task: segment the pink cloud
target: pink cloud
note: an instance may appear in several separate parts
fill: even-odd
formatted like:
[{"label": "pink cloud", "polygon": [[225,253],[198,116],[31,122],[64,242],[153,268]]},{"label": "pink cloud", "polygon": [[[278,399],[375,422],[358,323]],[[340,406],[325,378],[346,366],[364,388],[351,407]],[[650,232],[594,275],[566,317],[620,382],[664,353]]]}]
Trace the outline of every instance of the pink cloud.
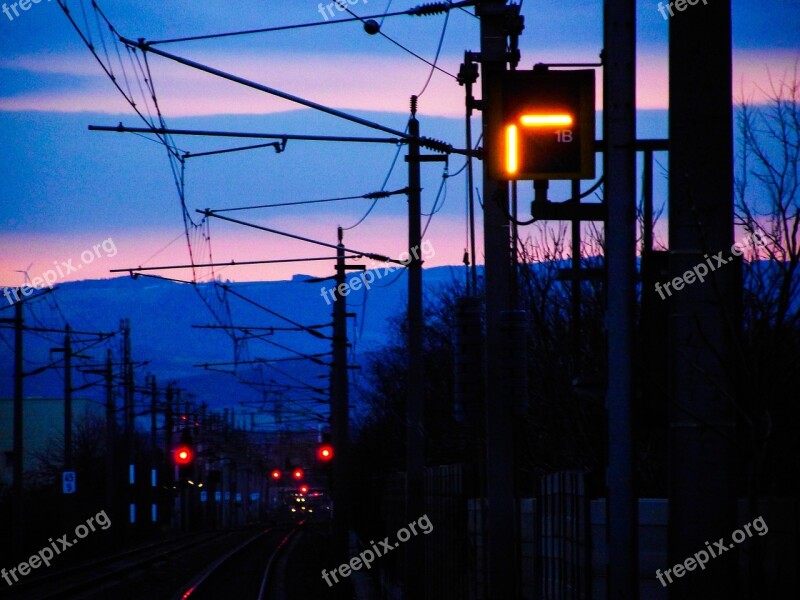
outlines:
[{"label": "pink cloud", "polygon": [[[252,57],[223,54],[195,58],[200,62],[317,102],[341,109],[362,111],[407,112],[409,95],[417,93],[425,82],[418,65],[408,60],[347,55],[300,55],[295,54]],[[218,78],[164,59],[153,58],[151,65],[161,108],[166,117],[199,116],[221,114],[267,114],[299,108],[296,104]],[[0,61],[0,67],[40,74],[74,75],[84,77],[79,86],[71,89],[25,93],[0,99],[0,110],[11,111],[99,112],[117,114],[130,111],[118,92],[96,64],[83,55],[56,57],[46,55],[25,57],[14,61]],[[454,116],[463,114],[463,90],[444,75],[437,74],[433,78],[422,104],[428,115]],[[342,85],[342,73],[347,73],[347,85]]]},{"label": "pink cloud", "polygon": [[[419,65],[406,59],[355,55],[299,55],[295,53],[258,56],[223,54],[193,57],[198,61],[336,108],[359,111],[407,112],[409,95],[418,92],[422,84]],[[298,108],[287,101],[237,85],[163,59],[155,58],[151,61],[162,110],[167,117],[200,116],[220,114],[267,114]],[[0,61],[0,68],[19,70],[37,74],[75,75],[81,78],[77,86],[70,89],[30,92],[0,99],[0,111],[98,112],[114,114],[127,113],[130,109],[97,66],[83,54],[55,56],[45,54]],[[758,88],[769,89],[768,72],[778,77],[792,68],[799,55],[791,51],[742,51],[734,54],[734,96],[739,97],[742,91],[756,101],[764,99]],[[637,96],[639,109],[665,109],[668,101],[668,63],[666,51],[642,50],[639,55]],[[463,89],[447,77],[437,72],[420,106],[427,115],[459,117],[463,114]],[[449,70],[456,70],[460,59],[445,56],[440,63]],[[602,81],[598,79],[598,108],[602,107]],[[341,85],[343,73],[348,85]]]},{"label": "pink cloud", "polygon": [[[30,278],[41,277],[49,270],[55,271],[56,283],[88,279],[103,279],[125,275],[109,270],[150,266],[189,265],[188,250],[179,229],[146,229],[137,231],[93,232],[67,235],[5,234],[3,241],[4,252],[0,258],[0,286],[17,286],[23,283],[23,274],[15,272],[32,264],[29,271]],[[212,249],[215,262],[262,260],[332,256],[335,250],[233,225],[215,224],[212,228]],[[350,248],[397,258],[407,247],[405,216],[376,217],[370,221],[371,227],[358,229],[345,236],[345,245]],[[235,281],[274,280],[290,279],[296,273],[324,276],[332,273],[333,261],[221,267],[215,269],[217,276]],[[463,252],[463,231],[449,220],[433,221],[427,237],[437,254],[426,262],[426,267],[460,264]],[[269,227],[336,244],[336,224],[313,222],[297,217],[270,218]],[[176,269],[155,272],[160,275],[181,280],[192,280],[191,269]],[[112,256],[101,247],[89,262],[89,255],[82,255],[110,237],[117,252]],[[198,280],[207,279],[211,273],[210,269],[197,269]],[[195,263],[207,262],[208,255],[195,255]],[[69,273],[64,263],[80,268]],[[372,267],[372,261],[363,258],[363,264]],[[57,276],[59,266],[64,276]]]}]

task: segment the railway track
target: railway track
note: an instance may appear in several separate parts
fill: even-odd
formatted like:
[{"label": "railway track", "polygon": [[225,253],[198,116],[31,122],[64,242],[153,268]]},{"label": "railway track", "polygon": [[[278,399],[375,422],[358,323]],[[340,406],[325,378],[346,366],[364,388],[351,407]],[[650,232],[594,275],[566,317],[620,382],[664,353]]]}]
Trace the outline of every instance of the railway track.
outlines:
[{"label": "railway track", "polygon": [[110,590],[138,572],[146,572],[154,566],[190,550],[197,551],[208,545],[222,542],[240,532],[227,531],[186,535],[136,548],[105,558],[85,563],[71,568],[60,570],[32,579],[19,582],[2,594],[2,598],[10,600],[75,600],[120,597]]},{"label": "railway track", "polygon": [[290,528],[272,528],[264,530],[253,536],[237,547],[222,556],[200,573],[177,594],[170,600],[217,600],[230,597],[233,591],[237,600],[278,600],[274,594],[277,566],[279,560],[287,550],[291,539],[303,528],[304,521]]}]

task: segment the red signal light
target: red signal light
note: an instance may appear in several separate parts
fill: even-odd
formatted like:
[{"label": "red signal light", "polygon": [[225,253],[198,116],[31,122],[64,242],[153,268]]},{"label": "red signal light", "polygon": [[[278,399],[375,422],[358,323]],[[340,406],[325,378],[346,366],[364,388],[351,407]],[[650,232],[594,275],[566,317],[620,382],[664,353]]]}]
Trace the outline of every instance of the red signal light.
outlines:
[{"label": "red signal light", "polygon": [[303,470],[298,468],[293,471],[292,475],[295,480],[302,480],[303,476]]},{"label": "red signal light", "polygon": [[276,469],[271,471],[271,479],[274,480],[279,480],[281,477],[281,471]]},{"label": "red signal light", "polygon": [[332,459],[334,455],[334,451],[332,446],[326,444],[320,446],[317,451],[317,456],[319,460],[324,461],[328,461]]},{"label": "red signal light", "polygon": [[185,445],[177,447],[174,453],[174,459],[177,465],[187,465],[191,463],[194,457],[194,453],[190,447]]},{"label": "red signal light", "polygon": [[308,493],[309,489],[307,485],[301,485],[299,489],[299,491],[303,494],[304,494]]}]

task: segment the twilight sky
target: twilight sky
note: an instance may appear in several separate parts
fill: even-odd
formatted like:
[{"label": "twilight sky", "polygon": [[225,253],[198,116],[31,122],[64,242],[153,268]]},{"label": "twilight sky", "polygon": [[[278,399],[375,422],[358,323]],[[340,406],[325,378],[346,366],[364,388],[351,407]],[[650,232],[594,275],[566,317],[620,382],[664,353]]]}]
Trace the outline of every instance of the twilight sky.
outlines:
[{"label": "twilight sky", "polygon": [[[0,285],[19,285],[29,264],[31,278],[68,260],[82,269],[64,275],[63,280],[109,277],[108,269],[145,265],[185,264],[188,260],[179,202],[164,148],[131,134],[88,132],[88,124],[143,126],[84,45],[54,0],[41,0],[13,18],[0,12],[0,138],[4,151],[0,166]],[[431,68],[380,36],[367,36],[358,22],[274,33],[163,45],[162,49],[401,130],[407,121],[408,97],[421,91]],[[361,195],[381,188],[397,149],[390,145],[291,142],[280,156],[270,149],[187,160],[185,201],[190,210]],[[324,115],[151,55],[152,76],[166,123],[172,127],[305,134],[379,136],[383,134]],[[100,0],[100,6],[122,36],[154,40],[323,20],[316,0],[215,2]],[[800,4],[795,0],[734,0],[734,97],[760,98],[759,88],[768,87],[768,70],[779,79],[799,58]],[[529,0],[523,4],[527,28],[521,39],[522,69],[536,62],[595,62],[601,48],[601,0]],[[668,25],[651,0],[644,0],[638,11],[640,138],[666,135]],[[371,204],[360,199],[325,204],[234,213],[237,217],[304,236],[335,243],[335,226],[353,226]],[[215,261],[323,256],[328,250],[215,220],[211,226]],[[420,100],[421,133],[463,147],[463,89],[449,76],[437,71]],[[450,179],[426,235],[437,252],[428,265],[460,264],[465,242],[464,174]],[[346,245],[397,257],[403,248],[406,228],[406,198],[396,196],[382,201],[362,224],[346,233]],[[445,16],[387,18],[382,30],[427,60],[433,60]],[[465,49],[478,50],[478,20],[462,11],[451,12],[438,66],[456,74]],[[327,262],[223,269],[223,276],[237,280],[284,279],[295,273],[329,274]],[[442,165],[423,164],[423,211],[430,212],[441,183]],[[178,138],[179,148],[193,152],[237,146],[236,140]],[[385,12],[388,0],[356,0],[350,8],[360,16]],[[403,150],[385,189],[404,188],[407,173]],[[90,262],[80,256],[111,237],[116,252],[98,252]],[[79,24],[84,24],[80,1],[67,2]],[[705,7],[700,3],[674,18],[688,18]],[[419,3],[395,0],[390,8],[397,11]],[[532,192],[522,189],[520,206],[526,206]],[[456,172],[464,162],[453,157],[449,172]],[[187,272],[173,271],[165,275],[188,279]],[[94,27],[88,0],[86,18]]]}]

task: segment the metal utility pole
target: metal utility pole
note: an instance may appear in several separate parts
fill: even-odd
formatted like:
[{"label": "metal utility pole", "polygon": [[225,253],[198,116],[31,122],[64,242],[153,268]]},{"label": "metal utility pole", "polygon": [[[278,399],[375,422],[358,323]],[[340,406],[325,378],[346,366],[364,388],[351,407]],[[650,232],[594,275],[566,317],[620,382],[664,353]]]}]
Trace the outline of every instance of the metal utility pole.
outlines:
[{"label": "metal utility pole", "polygon": [[151,426],[151,451],[155,454],[157,443],[157,384],[155,375],[150,375],[149,379],[151,400],[150,406]]},{"label": "metal utility pole", "polygon": [[[472,114],[476,104],[473,94],[473,89],[478,77],[478,69],[473,52],[465,51],[464,60],[460,68],[458,76],[458,83],[465,86],[466,130],[466,149],[471,151],[473,147],[472,130]],[[473,183],[474,179],[473,168],[473,157],[471,153],[467,155],[467,183],[469,187],[468,192],[468,209],[470,248],[470,272],[467,281],[467,296],[477,296],[477,279],[474,196]]]},{"label": "metal utility pole", "polygon": [[[65,327],[65,335],[63,347],[51,349],[52,353],[63,353],[64,357],[64,445],[63,468],[64,472],[73,470],[72,439],[72,358],[77,357],[86,358],[82,355],[72,353],[71,328],[68,323]],[[66,518],[71,519],[74,509],[74,494],[65,494],[64,499]]]},{"label": "metal utility pole", "polygon": [[121,320],[121,327],[123,335],[122,347],[123,355],[123,386],[126,450],[126,463],[128,467],[128,481],[129,525],[133,525],[136,519],[135,469],[134,456],[134,445],[135,423],[133,367],[131,360],[130,327],[130,322],[127,318]]},{"label": "metal utility pole", "polygon": [[173,388],[171,381],[167,386],[165,394],[165,416],[164,439],[164,450],[166,455],[170,456],[172,442],[171,439],[173,426],[172,425]]},{"label": "metal utility pole", "polygon": [[106,501],[109,511],[112,511],[112,515],[116,515],[115,492],[115,483],[114,479],[115,475],[114,462],[116,431],[116,422],[113,380],[113,366],[111,350],[108,348],[105,369],[106,401],[105,403],[106,425]]},{"label": "metal utility pole", "polygon": [[72,470],[72,358],[73,356],[71,342],[70,327],[67,323],[66,328],[65,340],[63,349],[55,349],[63,351],[65,363],[64,390],[64,470]]},{"label": "metal utility pole", "polygon": [[23,367],[23,303],[19,300],[15,306],[15,315],[13,320],[15,332],[14,381],[13,424],[13,509],[14,518],[13,525],[13,548],[15,552],[21,552],[23,542],[25,522],[25,506],[23,493],[24,489],[23,480],[24,473],[23,466],[23,442],[24,438],[23,425],[23,380],[24,376]]},{"label": "metal utility pole", "polygon": [[158,405],[158,394],[156,376],[151,374],[150,379],[150,393],[151,397],[150,410],[151,421],[150,426],[150,446],[149,451],[150,461],[150,479],[149,488],[150,510],[150,525],[154,527],[157,525],[159,517],[158,502],[158,487],[161,478],[158,473],[157,419]]},{"label": "metal utility pole", "polygon": [[481,299],[473,296],[458,298],[455,314],[456,337],[454,349],[455,368],[454,379],[454,414],[456,421],[464,422],[467,431],[464,440],[470,460],[478,474],[480,497],[485,493],[485,447],[483,442],[485,438],[484,375],[483,369],[485,353],[483,330],[483,307]]},{"label": "metal utility pole", "polygon": [[[739,263],[714,266],[706,279],[673,291],[669,299],[670,331],[669,544],[669,564],[675,564],[712,541],[728,535],[736,528],[736,415],[734,410],[736,337],[740,326],[737,317],[741,291],[737,284]],[[710,264],[717,253],[730,257],[733,240],[733,142],[731,25],[731,0],[721,0],[698,6],[670,19],[669,92],[670,103],[669,124],[670,154],[669,203],[670,274],[674,281],[698,265]],[[735,597],[737,588],[737,557],[735,550],[717,558],[714,567],[695,577],[677,578],[670,586],[670,597],[686,600],[714,597]]]},{"label": "metal utility pole", "polygon": [[335,453],[332,466],[333,476],[331,496],[333,505],[332,539],[334,556],[345,562],[349,556],[349,532],[351,513],[350,478],[349,400],[348,364],[347,355],[348,346],[347,319],[350,315],[347,311],[346,297],[350,292],[347,288],[346,275],[348,270],[365,270],[364,265],[348,265],[345,261],[347,250],[343,243],[343,229],[339,226],[337,232],[335,287],[333,294],[333,358],[330,383],[331,406],[330,414],[331,440]]},{"label": "metal utility pole", "polygon": [[606,147],[604,167],[605,179],[604,196],[607,207],[606,236],[608,360],[608,381],[606,399],[608,426],[608,460],[606,476],[608,561],[607,572],[607,597],[622,600],[635,600],[638,596],[638,504],[634,483],[634,437],[632,407],[634,394],[633,349],[636,290],[636,168],[635,143],[636,137],[635,4],[634,0],[604,0],[604,136]]},{"label": "metal utility pole", "polygon": [[128,458],[132,461],[132,448],[134,424],[134,406],[133,397],[134,393],[133,374],[133,367],[131,359],[130,322],[127,318],[121,320],[121,327],[123,335],[123,377],[124,401],[125,423],[125,432],[129,439],[129,448],[131,452]]},{"label": "metal utility pole", "polygon": [[164,447],[165,463],[164,482],[172,482],[170,470],[173,464],[172,459],[172,447],[173,423],[173,400],[174,390],[171,382],[167,384],[165,395],[164,420]]},{"label": "metal utility pole", "polygon": [[[514,492],[512,399],[502,392],[507,388],[503,371],[502,357],[506,341],[501,323],[502,313],[513,306],[508,187],[506,183],[492,178],[486,161],[484,161],[483,187],[484,211],[486,337],[487,376],[486,381],[486,412],[487,524],[488,528],[487,551],[488,599],[505,600],[516,597],[515,505]],[[501,151],[497,146],[496,137],[502,126],[502,79],[509,57],[508,52],[507,11],[512,9],[502,0],[481,0],[476,7],[481,29],[481,81],[483,112],[483,135],[485,156],[490,157]]]},{"label": "metal utility pole", "polygon": [[[571,311],[572,315],[571,326],[571,349],[574,360],[574,372],[577,376],[581,376],[581,366],[580,361],[582,340],[581,331],[581,273],[581,227],[582,223],[579,218],[571,221]],[[571,186],[572,203],[577,213],[580,203],[580,180],[573,180]]]},{"label": "metal utility pole", "polygon": [[101,375],[104,379],[106,397],[105,402],[105,419],[106,447],[105,456],[106,478],[106,502],[107,510],[111,512],[113,519],[116,513],[116,507],[114,495],[115,483],[114,479],[116,474],[114,467],[115,457],[116,422],[114,397],[113,364],[111,350],[108,349],[105,363],[102,369],[98,368],[87,368],[81,369],[83,373]]},{"label": "metal utility pole", "polygon": [[[406,518],[410,520],[417,519],[425,513],[424,502],[424,470],[425,466],[423,326],[422,283],[422,261],[420,257],[421,237],[421,189],[419,129],[419,122],[416,117],[417,107],[417,96],[411,96],[411,116],[408,123],[409,140],[408,145],[408,221],[409,225],[408,302],[408,359],[406,425]],[[424,546],[420,538],[407,541],[406,549],[404,598],[425,598],[425,573]]]},{"label": "metal utility pole", "polygon": [[349,401],[347,371],[347,311],[346,296],[338,290],[345,291],[346,279],[345,248],[343,244],[343,230],[340,226],[337,231],[338,239],[335,284],[336,293],[333,304],[333,364],[331,378],[331,409],[330,414],[332,441],[336,453],[333,462],[333,483],[332,496],[334,512],[332,525],[334,554],[337,559],[348,556],[348,548],[350,513],[349,474]]}]

